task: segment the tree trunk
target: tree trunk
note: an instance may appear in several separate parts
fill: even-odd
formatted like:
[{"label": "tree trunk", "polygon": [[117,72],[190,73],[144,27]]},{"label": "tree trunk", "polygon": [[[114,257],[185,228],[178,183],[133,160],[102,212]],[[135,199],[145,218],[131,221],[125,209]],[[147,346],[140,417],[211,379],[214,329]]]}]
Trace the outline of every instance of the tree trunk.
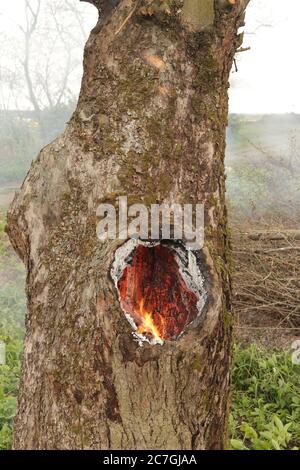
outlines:
[{"label": "tree trunk", "polygon": [[[108,9],[92,32],[85,48],[83,81],[78,105],[65,133],[40,152],[9,211],[7,230],[13,245],[27,266],[27,285],[28,307],[22,374],[14,434],[14,449],[222,449],[226,446],[229,373],[231,360],[230,253],[226,220],[224,163],[228,78],[236,48],[239,44],[238,28],[242,25],[247,1],[178,0],[162,2],[150,1],[121,0]],[[131,328],[121,308],[115,287],[109,274],[116,250],[125,240],[100,242],[96,235],[96,209],[100,202],[115,203],[120,195],[128,195],[129,201],[150,204],[160,202],[205,203],[205,245],[199,256],[202,272],[205,272],[208,297],[203,320],[175,340],[156,345],[134,341]],[[99,7],[101,2],[91,1]]]}]

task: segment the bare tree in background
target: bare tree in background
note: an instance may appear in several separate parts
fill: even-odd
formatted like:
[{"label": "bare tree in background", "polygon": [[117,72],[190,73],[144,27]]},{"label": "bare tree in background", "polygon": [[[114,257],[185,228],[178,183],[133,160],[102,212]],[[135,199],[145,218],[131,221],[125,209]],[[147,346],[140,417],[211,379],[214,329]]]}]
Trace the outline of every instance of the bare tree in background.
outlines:
[{"label": "bare tree in background", "polygon": [[37,29],[41,4],[40,0],[37,0],[36,7],[32,6],[33,2],[30,3],[29,0],[25,0],[25,15],[26,21],[25,26],[19,25],[20,28],[23,34],[25,51],[24,58],[22,64],[29,97],[29,99],[38,118],[40,121],[40,112],[41,110],[37,94],[34,88],[30,68],[30,62],[31,46],[32,38]]},{"label": "bare tree in background", "polygon": [[[27,107],[34,110],[36,118],[41,124],[41,114],[44,109],[52,109],[76,101],[78,84],[81,73],[82,48],[87,36],[85,29],[82,9],[76,0],[25,0],[22,4],[24,11],[24,21],[18,25],[20,35],[16,33],[7,34],[3,41],[3,50],[6,50],[9,60],[7,64],[3,56],[0,70],[2,75],[6,76],[4,97],[9,87],[15,99],[10,101],[10,106],[17,109]],[[7,106],[2,99],[2,109]]]}]

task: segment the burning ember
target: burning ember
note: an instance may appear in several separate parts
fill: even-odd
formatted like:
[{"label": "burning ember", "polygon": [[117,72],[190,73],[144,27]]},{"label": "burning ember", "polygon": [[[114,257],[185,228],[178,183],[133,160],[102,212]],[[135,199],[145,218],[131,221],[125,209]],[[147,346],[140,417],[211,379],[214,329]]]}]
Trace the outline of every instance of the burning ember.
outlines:
[{"label": "burning ember", "polygon": [[[203,283],[198,279],[201,285],[197,287],[192,274],[188,272],[188,267],[183,265],[185,260],[188,265],[188,255],[179,256],[180,253],[171,247],[159,243],[155,244],[146,244],[140,241],[134,241],[138,244],[129,252],[125,252],[124,266],[120,267],[116,258],[113,268],[112,275],[115,280],[121,306],[127,318],[134,329],[134,334],[139,341],[147,341],[151,344],[162,344],[167,340],[176,340],[188,326],[198,318],[203,306],[204,296],[199,289]],[[195,256],[190,251],[189,256]]]}]

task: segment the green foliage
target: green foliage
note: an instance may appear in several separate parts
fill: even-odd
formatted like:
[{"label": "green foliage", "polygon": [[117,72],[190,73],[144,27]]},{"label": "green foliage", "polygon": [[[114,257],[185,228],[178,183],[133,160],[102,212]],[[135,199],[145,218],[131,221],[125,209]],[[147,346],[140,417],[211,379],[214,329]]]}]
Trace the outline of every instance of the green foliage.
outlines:
[{"label": "green foliage", "polygon": [[0,219],[0,328],[0,341],[4,342],[6,346],[6,365],[0,365],[0,449],[6,449],[11,446],[13,418],[15,414],[16,402],[20,371],[20,359],[23,345],[24,327],[25,298],[24,289],[24,271],[23,267],[12,251],[4,232],[5,221]]},{"label": "green foliage", "polygon": [[300,367],[292,364],[291,354],[284,352],[270,352],[261,350],[253,345],[244,350],[236,346],[235,355],[235,364],[233,372],[232,389],[233,406],[230,418],[231,446],[233,450],[279,450],[300,448],[300,398],[299,394],[300,384]]}]

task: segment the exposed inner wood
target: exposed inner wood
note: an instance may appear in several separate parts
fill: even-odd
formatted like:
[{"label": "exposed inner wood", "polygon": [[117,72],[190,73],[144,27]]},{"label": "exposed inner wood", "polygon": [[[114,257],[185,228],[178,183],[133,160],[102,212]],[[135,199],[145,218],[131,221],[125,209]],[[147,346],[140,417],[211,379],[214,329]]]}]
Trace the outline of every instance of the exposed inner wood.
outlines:
[{"label": "exposed inner wood", "polygon": [[131,264],[126,267],[118,283],[122,309],[132,317],[138,328],[138,333],[144,333],[152,337],[164,340],[176,339],[184,330],[198,315],[197,300],[197,295],[188,288],[179,270],[174,251],[161,245],[150,247],[139,245],[136,250]]}]

